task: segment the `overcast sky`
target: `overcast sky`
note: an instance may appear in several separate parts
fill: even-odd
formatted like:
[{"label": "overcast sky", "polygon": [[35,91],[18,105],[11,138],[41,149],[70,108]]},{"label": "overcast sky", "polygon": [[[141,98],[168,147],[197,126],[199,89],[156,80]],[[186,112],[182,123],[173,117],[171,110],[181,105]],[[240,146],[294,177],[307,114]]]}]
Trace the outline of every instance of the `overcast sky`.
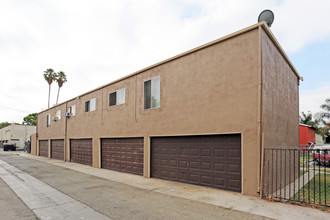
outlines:
[{"label": "overcast sky", "polygon": [[[0,122],[22,122],[24,116],[47,108],[48,96],[48,84],[43,78],[43,71],[50,67],[57,71],[64,71],[67,75],[68,81],[61,89],[59,102],[62,102],[148,66],[257,23],[257,17],[262,10],[271,9],[276,16],[271,30],[299,72],[305,78],[300,87],[300,111],[311,111],[315,114],[326,98],[330,98],[330,27],[329,22],[330,0],[324,0],[196,0],[35,0],[0,0]],[[55,82],[52,87],[51,105],[55,104],[57,89]]]}]

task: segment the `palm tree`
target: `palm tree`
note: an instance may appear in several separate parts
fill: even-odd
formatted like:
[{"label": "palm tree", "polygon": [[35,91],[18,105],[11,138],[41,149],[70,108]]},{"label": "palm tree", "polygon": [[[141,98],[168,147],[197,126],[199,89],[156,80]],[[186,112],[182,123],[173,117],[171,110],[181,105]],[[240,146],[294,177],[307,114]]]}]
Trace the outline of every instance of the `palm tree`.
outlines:
[{"label": "palm tree", "polygon": [[60,89],[62,87],[65,82],[67,82],[66,76],[64,72],[63,71],[59,71],[61,72],[56,73],[56,77],[55,81],[56,80],[58,84],[58,92],[56,102],[56,106],[58,103],[58,101]]},{"label": "palm tree", "polygon": [[51,85],[52,83],[55,79],[55,74],[53,69],[49,68],[50,69],[46,69],[44,72],[44,76],[43,74],[45,80],[46,80],[49,85],[49,89],[48,102],[48,109],[50,106],[50,99]]},{"label": "palm tree", "polygon": [[322,110],[323,109],[325,111],[321,113],[322,118],[325,119],[330,119],[330,98],[329,98],[325,100],[325,104],[324,104],[320,106]]},{"label": "palm tree", "polygon": [[329,98],[325,100],[325,104],[324,104],[320,106],[324,111],[321,113],[322,121],[324,125],[323,129],[323,133],[324,137],[327,136],[329,137],[330,133],[330,120],[329,122],[330,116],[330,98]]},{"label": "palm tree", "polygon": [[311,112],[309,110],[307,114],[306,115],[303,111],[301,116],[299,116],[300,120],[299,123],[312,126],[313,127],[317,128],[318,123],[319,125],[320,120],[317,119],[313,120],[313,116]]},{"label": "palm tree", "polygon": [[325,104],[322,104],[320,107],[323,111],[316,114],[316,116],[323,125],[320,129],[323,137],[326,138],[325,137],[330,135],[330,120],[329,122],[330,116],[330,98],[329,98],[325,100]]}]

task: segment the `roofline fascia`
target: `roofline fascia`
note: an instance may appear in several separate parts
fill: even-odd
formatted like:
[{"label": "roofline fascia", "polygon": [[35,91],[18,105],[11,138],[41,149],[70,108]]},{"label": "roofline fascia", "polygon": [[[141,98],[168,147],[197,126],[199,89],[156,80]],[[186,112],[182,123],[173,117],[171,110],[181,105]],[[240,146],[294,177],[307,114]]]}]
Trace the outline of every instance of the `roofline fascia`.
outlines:
[{"label": "roofline fascia", "polygon": [[286,53],[277,40],[266,23],[265,21],[262,21],[258,24],[261,24],[261,26],[263,29],[268,35],[279,51],[289,65],[292,70],[298,78],[299,80],[303,81],[303,77],[300,76],[300,75],[294,66]]}]

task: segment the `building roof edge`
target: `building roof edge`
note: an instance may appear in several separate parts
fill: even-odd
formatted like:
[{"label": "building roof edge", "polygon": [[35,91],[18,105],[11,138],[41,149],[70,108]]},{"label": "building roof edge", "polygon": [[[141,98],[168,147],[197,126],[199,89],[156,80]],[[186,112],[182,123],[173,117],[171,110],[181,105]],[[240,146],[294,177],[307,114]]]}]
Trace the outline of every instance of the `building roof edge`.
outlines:
[{"label": "building roof edge", "polygon": [[222,37],[217,39],[210,42],[194,48],[185,52],[184,52],[172,57],[156,63],[152,65],[137,71],[106,84],[84,93],[78,96],[68,100],[49,108],[42,111],[37,114],[39,114],[49,110],[60,106],[66,103],[96,91],[104,88],[108,86],[131,77],[139,74],[153,68],[182,57],[190,54],[213,45],[229,39],[240,35],[255,29],[262,27],[266,32],[272,41],[283,56],[288,63],[291,68],[299,79],[300,80],[302,80],[302,77],[300,76],[290,60],[272,33],[267,25],[264,21],[255,24],[235,32]]}]

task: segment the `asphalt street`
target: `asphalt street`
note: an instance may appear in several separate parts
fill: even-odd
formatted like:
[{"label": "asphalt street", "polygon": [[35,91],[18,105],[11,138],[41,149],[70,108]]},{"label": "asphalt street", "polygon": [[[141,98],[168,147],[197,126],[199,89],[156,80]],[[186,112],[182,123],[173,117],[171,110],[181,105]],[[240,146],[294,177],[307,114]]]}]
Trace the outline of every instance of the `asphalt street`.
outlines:
[{"label": "asphalt street", "polygon": [[[88,219],[90,213],[101,216],[94,218],[126,219],[246,219],[270,219],[265,217],[244,212],[221,207],[148,190],[75,171],[71,169],[65,168],[36,160],[30,159],[11,153],[0,152],[0,162],[2,161],[3,174],[7,179],[11,175],[15,175],[21,178],[27,185],[28,181],[33,181],[41,187],[32,189],[41,192],[34,192],[43,196],[49,200],[51,196],[47,196],[47,192],[57,193],[56,198],[65,198],[71,202],[47,207],[47,213],[63,213],[64,218],[68,219],[64,214],[71,211],[71,206],[65,204],[73,204],[83,206],[87,216],[83,216],[81,212],[79,219]],[[34,208],[29,207],[29,198],[20,198],[17,194],[22,197],[27,196],[19,193],[19,185],[14,188],[18,193],[15,194],[9,184],[0,179],[0,208],[1,214],[0,219],[56,219],[51,216],[41,215]],[[29,195],[35,198],[36,196]]]}]

